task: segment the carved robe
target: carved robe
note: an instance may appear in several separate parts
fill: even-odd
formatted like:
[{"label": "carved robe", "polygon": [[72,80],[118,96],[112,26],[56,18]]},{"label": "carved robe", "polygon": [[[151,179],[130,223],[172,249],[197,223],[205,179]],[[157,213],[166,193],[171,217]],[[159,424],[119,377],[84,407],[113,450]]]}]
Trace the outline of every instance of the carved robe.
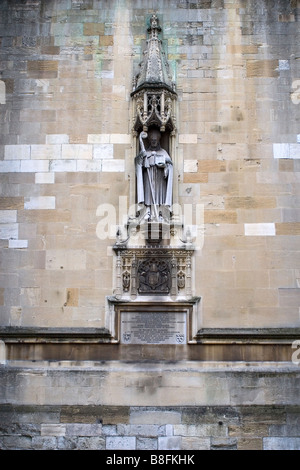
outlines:
[{"label": "carved robe", "polygon": [[137,194],[138,203],[148,206],[154,205],[159,205],[172,206],[172,200],[173,167],[171,159],[168,154],[164,149],[160,148],[157,150],[147,150],[146,155],[140,154],[136,157]]}]

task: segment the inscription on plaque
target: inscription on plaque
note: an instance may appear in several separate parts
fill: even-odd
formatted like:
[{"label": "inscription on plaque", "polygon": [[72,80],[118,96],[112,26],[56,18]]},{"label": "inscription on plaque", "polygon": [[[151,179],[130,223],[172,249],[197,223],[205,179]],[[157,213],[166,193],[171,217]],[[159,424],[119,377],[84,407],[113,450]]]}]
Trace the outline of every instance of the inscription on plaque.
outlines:
[{"label": "inscription on plaque", "polygon": [[186,335],[187,327],[186,316],[186,312],[121,312],[120,325],[120,329],[121,343],[126,344],[186,344],[187,340]]}]

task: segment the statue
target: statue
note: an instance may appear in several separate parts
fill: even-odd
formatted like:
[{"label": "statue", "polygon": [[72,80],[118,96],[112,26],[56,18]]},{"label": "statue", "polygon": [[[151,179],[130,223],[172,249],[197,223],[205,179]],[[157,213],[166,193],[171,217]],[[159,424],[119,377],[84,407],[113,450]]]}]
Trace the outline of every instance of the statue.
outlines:
[{"label": "statue", "polygon": [[141,132],[140,137],[141,151],[137,156],[135,160],[137,183],[137,200],[138,204],[143,204],[146,208],[145,219],[150,221],[154,218],[156,221],[163,220],[163,215],[166,207],[169,211],[172,204],[173,163],[166,150],[162,149],[160,145],[160,139],[161,135],[159,129],[154,129],[149,131],[149,147],[146,151],[142,139],[147,137],[147,133]]}]

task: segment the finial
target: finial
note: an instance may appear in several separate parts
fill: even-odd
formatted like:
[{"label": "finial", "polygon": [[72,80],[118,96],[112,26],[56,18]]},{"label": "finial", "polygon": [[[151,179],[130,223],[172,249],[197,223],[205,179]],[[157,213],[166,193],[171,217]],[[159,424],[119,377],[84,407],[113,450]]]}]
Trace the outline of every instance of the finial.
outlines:
[{"label": "finial", "polygon": [[157,29],[157,31],[161,31],[161,27],[159,25],[159,20],[156,14],[155,13],[151,16],[150,21],[150,27],[148,29],[149,32],[153,31],[154,33]]}]

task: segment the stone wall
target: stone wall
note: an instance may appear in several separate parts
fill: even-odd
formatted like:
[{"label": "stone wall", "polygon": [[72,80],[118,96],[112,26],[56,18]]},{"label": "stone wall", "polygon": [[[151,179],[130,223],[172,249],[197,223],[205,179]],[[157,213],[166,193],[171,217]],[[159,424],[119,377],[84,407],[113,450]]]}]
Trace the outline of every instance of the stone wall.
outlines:
[{"label": "stone wall", "polygon": [[17,361],[1,368],[0,449],[38,449],[159,450],[207,450],[212,449],[247,450],[300,450],[299,367],[282,364],[202,363],[150,363],[138,364],[119,361],[70,363],[38,363],[34,365]]},{"label": "stone wall", "polygon": [[5,450],[130,450],[281,450],[298,450],[300,446],[299,430],[300,408],[287,406],[223,407],[171,407],[165,408],[143,407],[59,406],[2,406],[0,410],[1,421],[0,430],[0,449]]},{"label": "stone wall", "polygon": [[[293,329],[300,326],[299,189],[300,153],[299,114],[300,95],[299,45],[299,0],[6,0],[0,1],[0,116],[1,134],[0,157],[0,266],[0,327],[39,329],[98,329],[107,333],[111,326],[106,298],[114,293],[114,256],[112,250],[122,208],[134,200],[136,140],[132,132],[132,80],[138,69],[146,41],[147,20],[156,11],[161,23],[163,44],[177,88],[177,131],[173,157],[178,173],[174,190],[179,204],[191,208],[200,236],[194,258],[195,276],[192,295],[201,297],[200,329]],[[0,380],[1,425],[0,449],[90,448],[103,449],[299,449],[299,363],[293,364],[290,338],[272,336],[257,360],[259,339],[246,337],[235,348],[237,356],[222,357],[224,335],[217,333],[207,346],[209,353],[203,358],[222,362],[201,362],[198,356],[191,360],[155,359],[140,357],[138,364],[120,348],[109,358],[101,345],[101,360],[86,361],[84,345],[79,354],[73,341],[53,342],[55,361],[42,354],[43,339],[31,349],[31,344],[5,346],[0,337]],[[113,208],[114,223],[106,224],[105,211]],[[65,360],[81,360],[80,370]]]},{"label": "stone wall", "polygon": [[2,197],[0,201],[2,264],[0,303],[2,325],[29,326],[105,326],[105,297],[113,292],[113,259],[111,247],[115,240],[116,227],[112,227],[111,238],[99,239],[99,222],[105,223],[103,204],[112,204],[118,217],[120,196],[131,202],[134,197],[134,158],[136,151],[132,133],[131,99],[132,83],[145,46],[147,21],[155,10],[161,21],[163,44],[178,91],[176,152],[173,156],[179,171],[178,202],[197,207],[202,236],[196,255],[195,295],[202,296],[203,327],[299,326],[299,160],[299,118],[298,1],[199,0],[129,1],[72,0],[54,1],[31,0],[23,1],[1,1],[1,132],[0,165]]}]

